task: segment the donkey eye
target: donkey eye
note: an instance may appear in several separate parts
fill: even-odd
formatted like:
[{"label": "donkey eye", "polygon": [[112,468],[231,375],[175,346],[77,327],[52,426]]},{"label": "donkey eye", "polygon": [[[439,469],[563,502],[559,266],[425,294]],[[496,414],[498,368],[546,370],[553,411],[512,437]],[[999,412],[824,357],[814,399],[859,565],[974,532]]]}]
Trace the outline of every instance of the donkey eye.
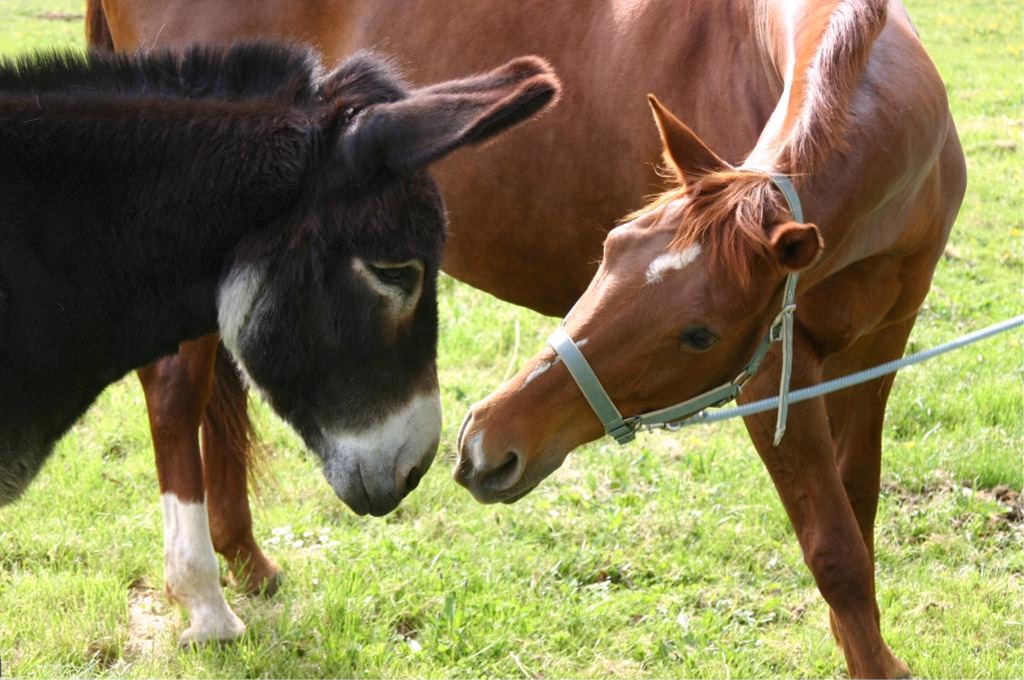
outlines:
[{"label": "donkey eye", "polygon": [[402,289],[406,294],[411,294],[416,287],[423,268],[421,263],[417,261],[413,261],[395,264],[385,263],[367,263],[367,267],[383,284]]},{"label": "donkey eye", "polygon": [[706,351],[715,345],[718,341],[718,337],[708,329],[702,326],[695,326],[685,329],[680,336],[680,340],[683,344],[696,351]]},{"label": "donkey eye", "polygon": [[403,267],[371,267],[375,274],[375,275],[383,281],[396,283],[401,281],[408,273],[409,268]]}]

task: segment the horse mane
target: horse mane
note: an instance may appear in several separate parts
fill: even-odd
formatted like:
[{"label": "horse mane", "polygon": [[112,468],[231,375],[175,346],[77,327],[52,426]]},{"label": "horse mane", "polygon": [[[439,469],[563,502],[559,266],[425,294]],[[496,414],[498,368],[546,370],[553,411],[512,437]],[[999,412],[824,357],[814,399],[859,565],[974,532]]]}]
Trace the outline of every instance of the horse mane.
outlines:
[{"label": "horse mane", "polygon": [[708,255],[712,266],[732,276],[743,288],[750,284],[754,266],[771,258],[771,246],[766,227],[774,221],[783,209],[778,192],[768,176],[760,173],[730,169],[710,173],[693,182],[658,195],[643,208],[628,216],[626,220],[634,219],[642,214],[663,210],[669,203],[679,200],[685,201],[679,225],[668,250],[679,251],[698,244]]},{"label": "horse mane", "polygon": [[312,101],[316,95],[320,69],[316,54],[308,48],[262,42],[247,42],[224,48],[193,45],[180,52],[161,50],[123,54],[94,49],[84,53],[73,50],[52,50],[10,58],[0,58],[0,94],[64,95],[87,99],[92,91],[98,96],[123,98],[165,96],[199,99],[215,97],[220,99],[262,98],[296,104]]},{"label": "horse mane", "polygon": [[[888,0],[824,0],[797,19],[794,32],[792,81],[790,104],[784,129],[790,131],[777,147],[776,168],[791,175],[814,173],[829,154],[844,149],[851,104],[875,39],[886,23]],[[755,265],[771,259],[771,243],[768,228],[785,209],[778,191],[767,174],[734,169],[716,170],[657,196],[639,210],[626,217],[625,222],[664,208],[671,202],[685,201],[681,219],[669,250],[680,250],[698,244],[710,255],[710,262],[744,286],[749,285]],[[755,29],[768,52],[779,53],[777,17],[765,11],[755,17]]]},{"label": "horse mane", "polygon": [[830,0],[817,3],[795,21],[792,50],[794,60],[789,109],[784,127],[789,133],[779,149],[780,167],[792,173],[809,173],[816,170],[829,153],[846,148],[845,139],[852,101],[875,40],[886,24],[888,0]]}]

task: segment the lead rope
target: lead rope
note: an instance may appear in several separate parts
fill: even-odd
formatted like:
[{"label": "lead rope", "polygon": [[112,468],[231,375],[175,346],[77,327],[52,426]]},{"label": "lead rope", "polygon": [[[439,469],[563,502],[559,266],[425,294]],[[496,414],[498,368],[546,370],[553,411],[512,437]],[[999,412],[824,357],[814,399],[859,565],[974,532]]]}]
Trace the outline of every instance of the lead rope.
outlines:
[{"label": "lead rope", "polygon": [[[798,403],[850,388],[934,358],[1009,331],[1024,327],[1024,313],[926,350],[881,364],[877,366],[808,387],[798,389],[788,395],[789,403]],[[676,431],[688,426],[711,423],[768,412],[780,408],[781,397],[770,397],[755,402],[711,412],[705,409],[688,418],[670,423],[644,425],[644,430],[651,431],[657,429]]]}]

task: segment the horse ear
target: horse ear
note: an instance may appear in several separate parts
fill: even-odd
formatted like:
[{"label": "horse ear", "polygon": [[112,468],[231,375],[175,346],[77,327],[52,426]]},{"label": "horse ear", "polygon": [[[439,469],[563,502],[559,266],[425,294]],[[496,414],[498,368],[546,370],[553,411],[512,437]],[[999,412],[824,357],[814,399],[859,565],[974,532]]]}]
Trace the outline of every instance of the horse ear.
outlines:
[{"label": "horse ear", "polygon": [[399,172],[420,168],[439,160],[461,146],[482,142],[531,117],[554,104],[560,91],[559,81],[547,63],[538,58],[520,58],[488,73],[460,80],[452,81],[413,91],[408,97],[397,101],[373,105],[355,117],[340,141],[340,148],[352,172],[373,174],[383,169]]},{"label": "horse ear", "polygon": [[824,245],[820,231],[816,225],[793,222],[787,222],[775,227],[770,236],[770,245],[780,266],[787,271],[794,272],[804,270],[816,261],[823,249]]},{"label": "horse ear", "polygon": [[648,94],[648,101],[657,125],[664,149],[663,154],[665,160],[674,170],[681,183],[690,183],[711,172],[731,169],[731,165],[716,155],[691,129],[672,114],[653,94]]}]

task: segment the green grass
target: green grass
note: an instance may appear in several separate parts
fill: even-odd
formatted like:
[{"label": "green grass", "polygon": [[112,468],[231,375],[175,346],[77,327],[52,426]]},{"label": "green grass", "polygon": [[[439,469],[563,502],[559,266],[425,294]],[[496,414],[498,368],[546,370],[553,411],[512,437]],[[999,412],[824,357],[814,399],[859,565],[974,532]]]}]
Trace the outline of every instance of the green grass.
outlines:
[{"label": "green grass", "polygon": [[[514,506],[480,507],[449,479],[456,428],[465,409],[533,353],[556,323],[444,279],[441,312],[444,328],[440,360],[446,421],[441,458],[416,492],[386,520],[356,518],[339,503],[293,435],[260,404],[257,419],[274,456],[275,479],[255,502],[257,537],[286,570],[287,582],[273,599],[249,599],[230,589],[228,597],[250,630],[237,645],[181,651],[174,644],[184,616],[162,598],[161,518],[142,395],[133,377],[110,388],[63,442],[23,501],[0,511],[0,656],[3,673],[24,676],[314,677],[329,676],[517,677],[614,676],[694,677],[843,676],[846,668],[827,631],[826,607],[813,586],[775,492],[740,424],[734,422],[667,435],[645,436],[627,449],[605,442],[584,447],[534,493]],[[1024,338],[1019,332],[900,373],[885,434],[884,490],[878,522],[879,596],[886,640],[920,677],[1024,677],[1024,528],[991,493],[992,488],[1024,486]],[[946,81],[968,158],[971,185],[961,214],[910,348],[925,348],[1022,311],[1024,10],[1019,0],[914,0],[909,7]],[[81,12],[76,1],[0,0],[0,54],[56,44],[81,45],[81,23],[36,18],[43,11]]]},{"label": "green grass", "polygon": [[84,2],[80,0],[0,0],[0,54],[4,55],[52,46],[81,46],[84,42]]}]

